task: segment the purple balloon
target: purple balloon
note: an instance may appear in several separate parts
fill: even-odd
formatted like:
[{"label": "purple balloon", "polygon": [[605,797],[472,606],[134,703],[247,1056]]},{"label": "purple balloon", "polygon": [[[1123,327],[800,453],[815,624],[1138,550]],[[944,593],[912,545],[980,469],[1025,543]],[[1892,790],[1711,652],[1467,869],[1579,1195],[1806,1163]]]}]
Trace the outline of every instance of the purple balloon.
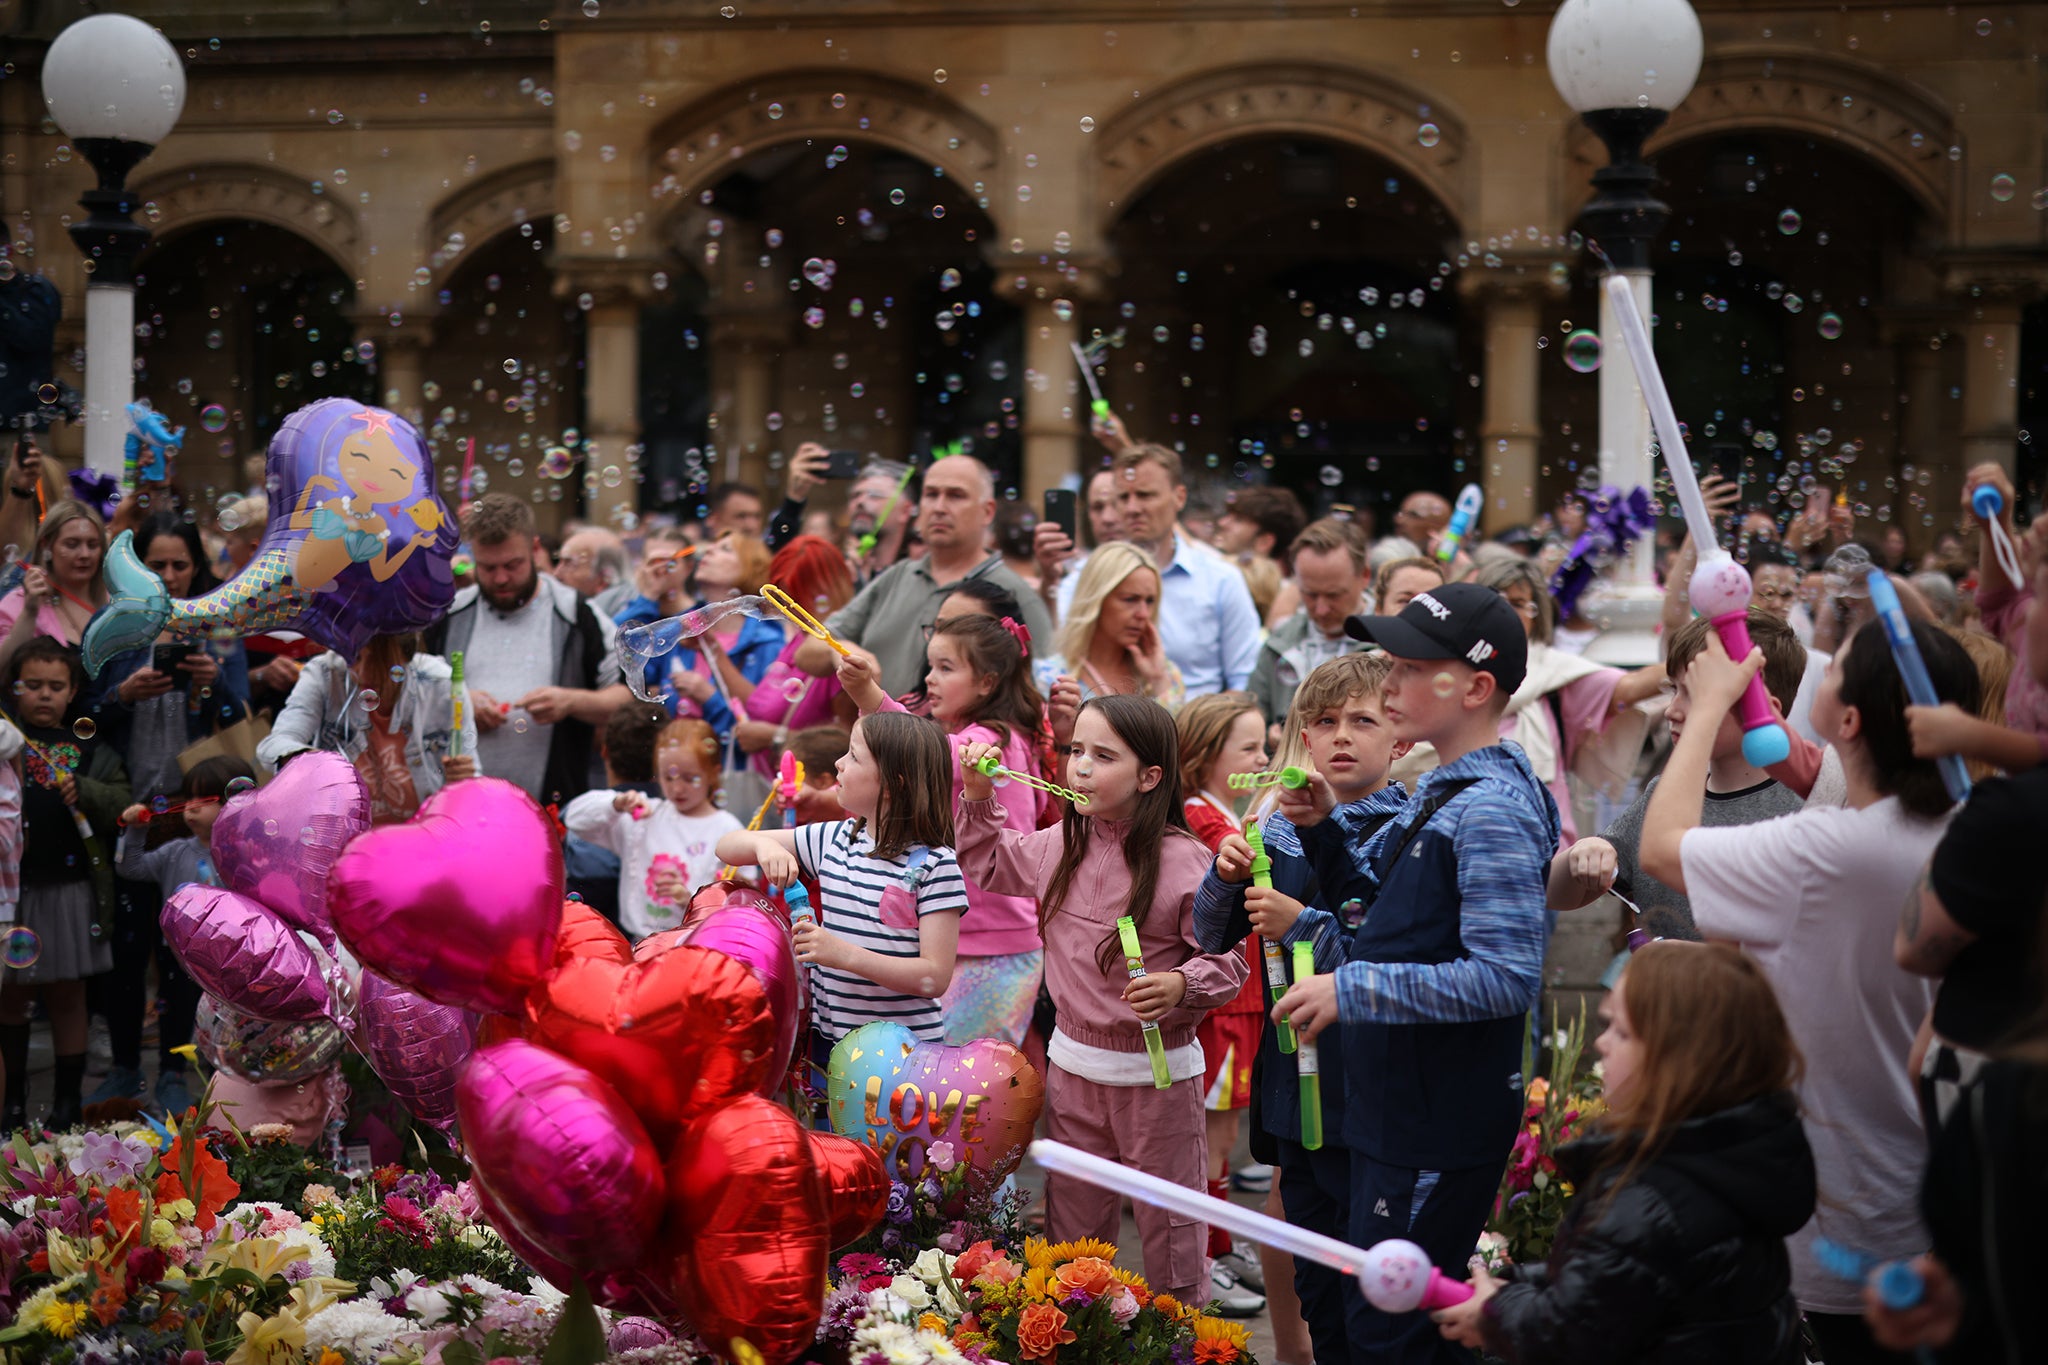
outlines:
[{"label": "purple balloon", "polygon": [[473,1056],[457,1087],[457,1104],[474,1180],[488,1196],[485,1211],[506,1217],[508,1241],[538,1246],[547,1259],[587,1274],[630,1269],[647,1255],[665,1207],[662,1164],[641,1121],[612,1087],[587,1069],[525,1040],[511,1040],[483,1048]]},{"label": "purple balloon", "polygon": [[339,936],[361,963],[396,984],[439,1003],[490,1013],[521,1014],[527,992],[552,973],[562,917],[564,873],[561,849],[549,818],[526,792],[503,779],[477,778],[455,782],[429,797],[410,822],[373,829],[350,842],[329,875],[329,910]]},{"label": "purple balloon", "polygon": [[352,659],[372,636],[420,630],[442,615],[454,594],[452,559],[459,533],[437,493],[429,447],[412,425],[391,411],[330,397],[301,408],[285,421],[270,443],[266,465],[270,512],[263,539],[251,561],[226,584],[196,599],[171,599],[159,578],[142,564],[129,532],[117,537],[103,566],[111,602],[88,628],[82,646],[86,666],[94,675],[112,656],[154,640],[165,626],[188,638],[235,638],[272,629],[294,629]]},{"label": "purple balloon", "polygon": [[773,1099],[785,1085],[795,1043],[798,1015],[798,972],[788,931],[769,909],[741,901],[732,901],[710,911],[704,918],[683,931],[688,945],[717,950],[749,967],[762,986],[776,1024],[775,1051],[769,1071],[758,1093]]},{"label": "purple balloon", "polygon": [[329,1013],[329,993],[320,959],[296,932],[263,905],[227,889],[190,883],[179,888],[165,904],[160,919],[164,937],[188,973],[203,989],[245,1014],[279,1023],[321,1018]]},{"label": "purple balloon", "polygon": [[346,844],[371,826],[371,803],[361,775],[347,759],[331,751],[309,751],[292,758],[272,782],[229,798],[210,835],[214,859],[224,885],[265,904],[290,926],[310,932],[331,948],[335,937],[327,906],[327,876]]},{"label": "purple balloon", "polygon": [[412,1115],[447,1133],[456,1118],[455,1088],[475,1041],[475,1018],[462,1008],[437,1004],[401,988],[366,970],[362,973],[353,1039],[388,1090]]}]

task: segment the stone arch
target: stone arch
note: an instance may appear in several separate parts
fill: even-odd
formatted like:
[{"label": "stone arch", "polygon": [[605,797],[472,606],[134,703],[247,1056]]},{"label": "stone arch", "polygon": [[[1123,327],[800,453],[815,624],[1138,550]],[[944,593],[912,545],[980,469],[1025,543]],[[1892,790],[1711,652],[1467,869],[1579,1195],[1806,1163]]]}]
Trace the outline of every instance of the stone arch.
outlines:
[{"label": "stone arch", "polygon": [[[1165,89],[1111,120],[1101,131],[1097,157],[1098,200],[1104,208],[1104,232],[1173,164],[1218,144],[1254,134],[1299,134],[1354,145],[1385,158],[1427,188],[1455,220],[1465,221],[1468,132],[1462,120],[1439,103],[1387,77],[1357,69],[1305,64],[1269,64],[1231,68],[1194,77]],[[1438,129],[1436,140],[1425,148],[1420,131],[1425,123]]]},{"label": "stone arch", "polygon": [[[1961,168],[1947,153],[1961,138],[1943,103],[1886,71],[1838,57],[1773,47],[1736,47],[1719,50],[1708,59],[1692,92],[1647,146],[1651,155],[1670,145],[1725,133],[1769,129],[1797,132],[1847,148],[1881,168],[1914,197],[1935,224],[1947,225]],[[1589,177],[1607,158],[1598,140],[1583,124],[1575,123],[1567,142],[1561,202],[1571,206],[1571,218],[1590,195]]]},{"label": "stone arch", "polygon": [[651,139],[647,173],[657,204],[685,202],[723,176],[732,165],[751,154],[807,138],[833,142],[857,140],[886,146],[935,166],[966,187],[995,178],[1000,166],[1000,143],[995,128],[926,89],[892,78],[835,71],[800,70],[765,74],[715,91],[663,123]]},{"label": "stone arch", "polygon": [[553,159],[540,159],[502,168],[436,204],[428,222],[430,260],[437,284],[446,281],[477,247],[503,232],[528,222],[552,218],[555,210],[556,168]]},{"label": "stone arch", "polygon": [[359,225],[349,206],[333,196],[315,191],[312,183],[268,165],[214,163],[186,167],[152,176],[135,187],[135,196],[152,231],[160,239],[210,221],[245,220],[266,223],[294,233],[322,249],[351,279],[361,274],[358,258]]}]

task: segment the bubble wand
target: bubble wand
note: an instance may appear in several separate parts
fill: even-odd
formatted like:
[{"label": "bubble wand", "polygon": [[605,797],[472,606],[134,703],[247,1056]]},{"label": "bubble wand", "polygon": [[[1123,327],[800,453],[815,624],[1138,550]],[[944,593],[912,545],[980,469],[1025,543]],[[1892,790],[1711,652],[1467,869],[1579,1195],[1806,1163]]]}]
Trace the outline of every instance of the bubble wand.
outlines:
[{"label": "bubble wand", "polygon": [[[1615,273],[1606,280],[1606,290],[1652,419],[1673,485],[1698,552],[1698,562],[1688,585],[1692,607],[1709,618],[1731,659],[1741,662],[1753,649],[1745,618],[1753,589],[1749,574],[1721,547],[1689,461],[1683,435],[1627,277]],[[1790,756],[1790,738],[1773,717],[1761,674],[1752,677],[1735,709],[1744,732],[1743,757],[1754,767],[1770,767]]]},{"label": "bubble wand", "polygon": [[803,632],[827,644],[842,656],[848,656],[850,651],[832,635],[830,631],[809,612],[799,605],[778,585],[768,583],[762,587],[761,596]]},{"label": "bubble wand", "polygon": [[[1908,1261],[1886,1261],[1821,1237],[1814,1244],[1815,1259],[1827,1273],[1850,1283],[1871,1285],[1886,1308],[1901,1313],[1919,1306],[1927,1294],[1925,1279]],[[1934,1353],[1930,1347],[1922,1346],[1916,1349],[1916,1358],[1926,1365],[1933,1365]]]},{"label": "bubble wand", "polygon": [[2004,504],[2003,496],[1996,486],[1984,483],[1974,490],[1972,497],[1972,507],[1977,516],[1984,521],[1997,559],[2016,589],[2024,591],[2027,586],[2024,573],[2015,548],[2000,519]]},{"label": "bubble wand", "polygon": [[1003,767],[995,755],[990,754],[966,766],[994,780],[1014,781],[1064,800],[1078,806],[1086,806],[1090,799],[1087,795],[1058,785],[1032,775]]},{"label": "bubble wand", "polygon": [[887,526],[889,520],[916,470],[914,464],[906,467],[890,497],[883,507],[874,524],[874,528],[860,537],[857,551],[859,558],[865,561],[877,545],[881,531]]},{"label": "bubble wand", "polygon": [[1383,1312],[1432,1311],[1469,1300],[1472,1286],[1443,1275],[1416,1244],[1398,1238],[1380,1242],[1371,1251],[1282,1221],[1246,1206],[1223,1200],[1047,1138],[1030,1142],[1025,1153],[1041,1167],[1238,1234],[1246,1238],[1358,1278],[1365,1298]]},{"label": "bubble wand", "polygon": [[[94,835],[94,830],[88,819],[74,802],[66,802],[67,809],[82,840],[91,840]],[[49,746],[31,739],[27,745],[54,771],[70,772],[57,762]]]},{"label": "bubble wand", "polygon": [[[1155,1087],[1162,1090],[1170,1088],[1172,1083],[1160,1030],[1156,1021],[1144,1021],[1141,1025]],[[1134,921],[1131,916],[1126,915],[1118,918],[1117,929],[1131,980],[1135,981],[1147,975]]]},{"label": "bubble wand", "polygon": [[[1303,1037],[1298,1044],[1297,1059],[1302,1146],[1309,1151],[1319,1150],[1323,1144],[1323,1131],[1318,1048],[1314,1041]],[[1316,974],[1312,944],[1297,941],[1293,946],[1294,975],[1297,982],[1313,978]]]},{"label": "bubble wand", "polygon": [[[1276,1005],[1288,987],[1283,949],[1277,941],[1266,938],[1260,940],[1270,1001]],[[1260,827],[1254,822],[1246,826],[1244,835],[1253,855],[1250,870],[1251,880],[1255,886],[1267,889],[1272,887],[1270,858],[1266,851]],[[1276,1024],[1276,1045],[1282,1054],[1292,1054],[1296,1048],[1296,1038],[1290,1023],[1283,1020]]]},{"label": "bubble wand", "polygon": [[1439,561],[1448,564],[1454,559],[1462,541],[1472,528],[1483,510],[1484,496],[1480,487],[1475,483],[1466,485],[1459,494],[1447,529],[1440,538],[1436,553]]},{"label": "bubble wand", "polygon": [[[1912,705],[1936,708],[1941,705],[1895,588],[1886,572],[1880,566],[1871,566],[1867,581],[1872,606],[1886,633],[1894,659]],[[1951,800],[1958,802],[1966,801],[1971,789],[1971,782],[1964,759],[1959,754],[1947,754],[1936,761]]]},{"label": "bubble wand", "polygon": [[1300,767],[1288,766],[1278,770],[1250,773],[1231,774],[1227,779],[1227,787],[1232,790],[1249,791],[1278,786],[1290,789],[1299,789],[1305,787],[1311,775],[1310,770]]},{"label": "bubble wand", "polygon": [[1110,414],[1110,406],[1103,395],[1096,376],[1085,352],[1078,342],[1070,341],[1070,346],[1091,395],[1091,412],[1094,418],[1106,420]]},{"label": "bubble wand", "polygon": [[462,651],[455,651],[450,654],[451,676],[451,733],[448,746],[449,757],[460,757],[462,733],[464,722],[465,694],[464,655]]},{"label": "bubble wand", "polygon": [[793,828],[796,823],[795,803],[805,779],[804,765],[797,759],[792,751],[784,750],[779,766],[779,790],[789,802],[789,808],[785,811],[784,828]]}]

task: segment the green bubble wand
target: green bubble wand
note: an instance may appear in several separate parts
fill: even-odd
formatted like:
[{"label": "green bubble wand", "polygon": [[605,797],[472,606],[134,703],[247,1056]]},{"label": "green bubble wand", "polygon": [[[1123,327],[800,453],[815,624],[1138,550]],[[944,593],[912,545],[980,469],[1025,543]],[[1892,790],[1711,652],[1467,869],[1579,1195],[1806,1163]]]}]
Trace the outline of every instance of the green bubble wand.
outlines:
[{"label": "green bubble wand", "polygon": [[[1302,1147],[1311,1151],[1320,1149],[1324,1143],[1317,1045],[1311,1040],[1302,1037],[1296,1053],[1298,1072]],[[1294,973],[1297,983],[1308,980],[1316,975],[1312,944],[1297,941],[1293,946]],[[1291,1031],[1291,1027],[1283,1022],[1279,1027]]]},{"label": "green bubble wand", "polygon": [[1288,766],[1278,770],[1261,772],[1232,774],[1227,779],[1227,787],[1233,790],[1248,791],[1274,787],[1281,787],[1298,790],[1306,786],[1311,775],[1311,770],[1293,766]]},{"label": "green bubble wand", "polygon": [[1087,806],[1090,798],[1086,795],[1029,774],[1006,768],[1001,765],[996,755],[989,754],[965,766],[993,780],[1014,781],[1079,806]]},{"label": "green bubble wand", "polygon": [[[1156,1021],[1144,1021],[1141,1026],[1149,1058],[1155,1087],[1162,1090],[1170,1088],[1172,1084],[1161,1033]],[[1117,920],[1117,929],[1131,980],[1135,981],[1147,975],[1133,917],[1126,915]]]},{"label": "green bubble wand", "polygon": [[[874,524],[874,528],[860,537],[857,550],[859,556],[864,562],[875,549],[881,532],[887,525],[907,487],[916,472],[914,462],[906,467],[890,497],[883,507]],[[933,455],[938,458],[960,453],[956,447],[935,449]]]},{"label": "green bubble wand", "polygon": [[[1276,1004],[1288,988],[1286,969],[1282,946],[1275,940],[1264,938],[1261,944],[1270,1001]],[[1272,889],[1271,862],[1266,851],[1260,826],[1253,822],[1245,828],[1245,837],[1253,855],[1250,871],[1253,884],[1259,888]],[[1290,1024],[1282,1020],[1276,1024],[1276,1045],[1283,1054],[1293,1053],[1296,1048],[1296,1038]]]}]

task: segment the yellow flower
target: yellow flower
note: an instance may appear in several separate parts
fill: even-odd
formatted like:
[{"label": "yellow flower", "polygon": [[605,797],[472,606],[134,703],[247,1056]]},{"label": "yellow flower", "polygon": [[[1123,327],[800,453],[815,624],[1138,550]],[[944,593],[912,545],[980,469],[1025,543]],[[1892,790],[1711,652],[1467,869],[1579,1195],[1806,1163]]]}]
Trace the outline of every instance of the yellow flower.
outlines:
[{"label": "yellow flower", "polygon": [[181,1045],[170,1049],[172,1054],[183,1058],[188,1062],[197,1062],[197,1050],[194,1044]]},{"label": "yellow flower", "polygon": [[936,1332],[944,1335],[947,1330],[947,1324],[941,1316],[929,1312],[921,1315],[918,1320],[917,1325],[920,1330]]},{"label": "yellow flower", "polygon": [[53,1300],[43,1306],[41,1314],[41,1326],[47,1331],[61,1339],[71,1339],[88,1315],[89,1309],[87,1304]]},{"label": "yellow flower", "polygon": [[237,1326],[243,1338],[242,1344],[227,1358],[226,1365],[268,1365],[274,1361],[291,1359],[303,1353],[305,1343],[304,1324],[289,1308],[270,1318],[263,1319],[253,1312],[244,1312],[238,1320]]},{"label": "yellow flower", "polygon": [[1192,1315],[1193,1311],[1171,1295],[1161,1294],[1154,1297],[1152,1304],[1153,1308],[1169,1321],[1176,1321]]},{"label": "yellow flower", "polygon": [[340,1353],[329,1347],[323,1347],[311,1365],[346,1365],[346,1358]]},{"label": "yellow flower", "polygon": [[1053,1270],[1047,1266],[1035,1266],[1026,1272],[1021,1281],[1024,1287],[1027,1301],[1041,1301],[1051,1297],[1051,1287],[1053,1283]]},{"label": "yellow flower", "polygon": [[1091,1238],[1081,1238],[1069,1243],[1061,1244],[1065,1252],[1060,1260],[1070,1260],[1088,1257],[1094,1257],[1107,1261],[1114,1261],[1119,1249],[1114,1244]]},{"label": "yellow flower", "polygon": [[46,1248],[49,1271],[60,1278],[81,1274],[84,1268],[80,1255],[70,1240],[53,1229],[46,1234]]},{"label": "yellow flower", "polygon": [[1551,1085],[1546,1077],[1538,1076],[1530,1082],[1527,1088],[1527,1099],[1530,1104],[1543,1104],[1547,1099]]},{"label": "yellow flower", "polygon": [[1032,1268],[1045,1268],[1053,1265],[1052,1247],[1041,1237],[1027,1237],[1024,1249],[1025,1263]]},{"label": "yellow flower", "polygon": [[1574,1185],[1570,1181],[1560,1182],[1560,1189],[1562,1194],[1567,1198],[1572,1197],[1575,1192]]},{"label": "yellow flower", "polygon": [[158,1249],[167,1250],[183,1243],[175,1225],[166,1218],[159,1217],[151,1220],[149,1232],[149,1243]]},{"label": "yellow flower", "polygon": [[1196,1317],[1192,1324],[1195,1340],[1193,1357],[1197,1365],[1227,1365],[1242,1358],[1249,1348],[1248,1334],[1244,1328],[1234,1323],[1212,1317]]}]

